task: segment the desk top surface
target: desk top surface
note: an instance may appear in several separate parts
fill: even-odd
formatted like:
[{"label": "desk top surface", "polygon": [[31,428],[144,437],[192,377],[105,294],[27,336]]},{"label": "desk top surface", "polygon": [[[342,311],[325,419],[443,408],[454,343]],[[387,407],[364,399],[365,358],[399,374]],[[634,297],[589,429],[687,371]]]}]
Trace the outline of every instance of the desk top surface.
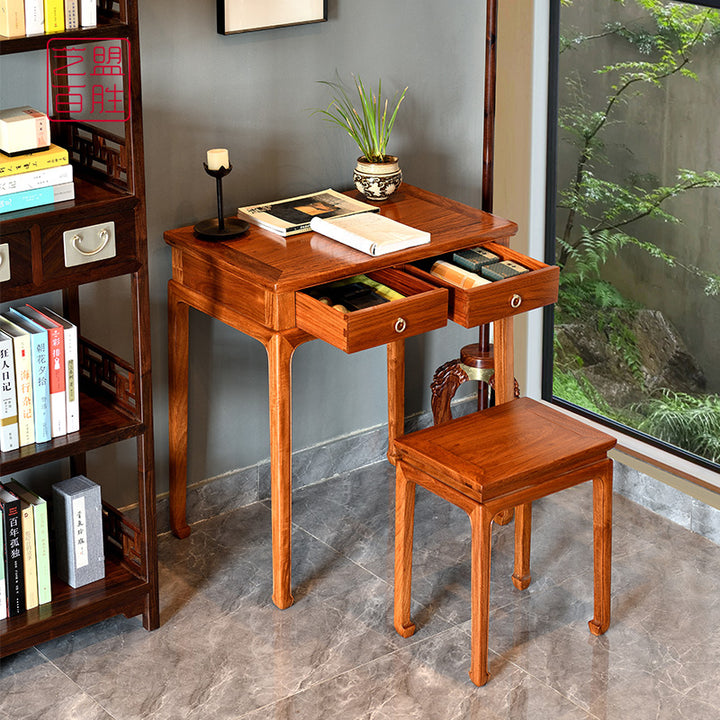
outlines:
[{"label": "desk top surface", "polygon": [[[404,183],[390,199],[379,204],[380,214],[432,234],[429,244],[375,258],[312,231],[285,238],[254,226],[245,234],[235,239],[222,242],[205,241],[196,237],[191,226],[165,232],[165,241],[175,248],[213,262],[219,270],[275,292],[289,292],[375,269],[399,265],[488,241],[507,239],[516,233],[517,225],[512,222]],[[349,191],[350,196],[363,199],[356,191]]]}]

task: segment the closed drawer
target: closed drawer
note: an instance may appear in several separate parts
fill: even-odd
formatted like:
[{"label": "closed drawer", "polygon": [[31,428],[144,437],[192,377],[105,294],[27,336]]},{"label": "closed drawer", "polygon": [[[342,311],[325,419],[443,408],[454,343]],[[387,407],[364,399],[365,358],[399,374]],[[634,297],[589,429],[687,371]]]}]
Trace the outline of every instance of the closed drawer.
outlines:
[{"label": "closed drawer", "polygon": [[384,269],[367,274],[369,278],[389,287],[405,296],[376,306],[344,312],[325,304],[309,293],[317,294],[319,287],[296,293],[296,318],[298,327],[323,340],[349,353],[385,344],[445,326],[448,314],[448,291],[421,278],[396,269]]},{"label": "closed drawer", "polygon": [[555,303],[558,296],[559,270],[558,266],[551,266],[495,243],[489,242],[481,245],[498,255],[504,260],[510,260],[529,268],[529,272],[476,287],[462,289],[430,274],[429,270],[435,260],[440,259],[451,260],[452,255],[435,258],[404,267],[406,271],[422,279],[447,289],[449,293],[449,318],[462,326],[470,328]]},{"label": "closed drawer", "polygon": [[[134,218],[133,213],[120,213],[116,215],[85,216],[81,225],[76,222],[59,224],[48,227],[43,235],[42,248],[43,276],[45,280],[58,280],[68,278],[81,274],[93,279],[95,273],[104,272],[116,265],[119,269],[133,262],[136,256],[136,244]],[[82,255],[73,250],[69,252],[69,247],[72,243],[71,236],[82,239],[76,246],[82,251]],[[110,231],[109,242],[105,242],[99,233],[107,227]]]},{"label": "closed drawer", "polygon": [[10,234],[4,234],[0,236],[0,287],[6,292],[11,288],[27,286],[31,284],[32,276],[30,233],[26,230]]}]

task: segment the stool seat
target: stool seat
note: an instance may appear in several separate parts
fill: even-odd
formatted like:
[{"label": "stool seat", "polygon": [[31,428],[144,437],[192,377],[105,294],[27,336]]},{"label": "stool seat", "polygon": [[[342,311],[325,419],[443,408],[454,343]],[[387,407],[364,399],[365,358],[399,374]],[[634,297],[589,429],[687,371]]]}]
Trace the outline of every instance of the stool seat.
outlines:
[{"label": "stool seat", "polygon": [[588,626],[594,635],[605,633],[610,621],[611,522],[612,504],[612,462],[606,454],[617,442],[614,438],[552,408],[529,398],[523,398],[397,438],[394,442],[396,464],[395,575],[394,625],[399,634],[407,638],[415,632],[410,613],[415,485],[420,485],[464,510],[470,519],[472,541],[471,545],[472,651],[470,677],[477,686],[487,682],[488,628],[491,544],[491,526],[494,516],[515,508],[515,564],[512,579],[518,589],[525,589],[530,583],[529,569],[532,501],[589,480],[593,481],[594,594],[594,615]]},{"label": "stool seat", "polygon": [[430,474],[441,474],[444,481],[482,503],[505,493],[536,484],[539,475],[545,475],[549,466],[558,475],[587,463],[588,459],[603,458],[616,443],[615,439],[530,398],[522,398],[501,405],[397,438],[394,444],[398,457]]}]

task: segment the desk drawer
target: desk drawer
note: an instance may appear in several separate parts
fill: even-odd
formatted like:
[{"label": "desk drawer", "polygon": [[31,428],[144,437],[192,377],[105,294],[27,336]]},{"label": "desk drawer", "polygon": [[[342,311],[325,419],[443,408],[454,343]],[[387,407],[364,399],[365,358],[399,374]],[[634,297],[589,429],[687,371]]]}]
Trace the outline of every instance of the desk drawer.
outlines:
[{"label": "desk drawer", "polygon": [[462,289],[430,274],[429,269],[434,261],[439,259],[452,260],[452,254],[406,266],[403,269],[426,281],[447,289],[449,293],[449,318],[462,326],[470,328],[551,304],[557,301],[558,294],[559,270],[558,266],[550,266],[503,246],[490,242],[481,246],[500,256],[502,260],[511,260],[530,269],[530,272],[471,288]]},{"label": "desk drawer", "polygon": [[421,278],[397,269],[385,269],[366,274],[369,278],[389,287],[405,296],[376,306],[345,312],[335,309],[304,291],[296,293],[296,315],[298,327],[327,342],[349,353],[385,344],[444,326],[447,322],[448,310],[448,291]]}]

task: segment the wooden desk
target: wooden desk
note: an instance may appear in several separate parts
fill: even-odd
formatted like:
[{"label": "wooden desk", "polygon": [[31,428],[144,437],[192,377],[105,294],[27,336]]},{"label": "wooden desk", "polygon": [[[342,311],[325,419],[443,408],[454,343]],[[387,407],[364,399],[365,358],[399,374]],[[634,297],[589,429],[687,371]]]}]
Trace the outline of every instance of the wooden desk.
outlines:
[{"label": "wooden desk", "polygon": [[[295,348],[317,336],[349,352],[387,343],[389,442],[404,431],[404,338],[444,326],[448,317],[467,327],[494,320],[497,402],[513,398],[512,315],[555,301],[557,294],[557,270],[508,250],[509,259],[521,259],[533,272],[463,292],[430,277],[422,268],[422,260],[493,241],[503,250],[518,228],[514,223],[405,184],[380,210],[383,215],[431,233],[431,244],[375,258],[309,231],[286,239],[255,227],[235,240],[217,243],[196,239],[191,226],[169,231],[163,237],[172,247],[172,278],[168,283],[169,356],[170,521],[174,535],[183,538],[191,532],[186,520],[189,306],[219,320],[262,343],[268,353],[270,426],[273,569],[273,602],[280,608],[291,606],[291,361]],[[370,271],[379,273],[378,279],[395,284],[407,297],[384,305],[344,315],[301,292],[309,287]],[[521,306],[514,306],[517,296],[522,298]]]}]

